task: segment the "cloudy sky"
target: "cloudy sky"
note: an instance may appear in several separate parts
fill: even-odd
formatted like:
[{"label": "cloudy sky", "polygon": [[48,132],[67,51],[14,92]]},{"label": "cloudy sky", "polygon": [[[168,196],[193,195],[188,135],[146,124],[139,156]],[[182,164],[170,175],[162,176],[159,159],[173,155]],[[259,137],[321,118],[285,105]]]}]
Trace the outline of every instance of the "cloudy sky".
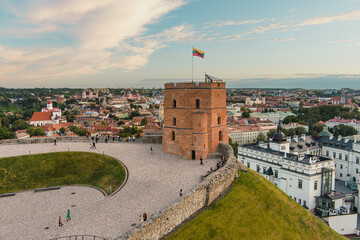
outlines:
[{"label": "cloudy sky", "polygon": [[360,88],[360,0],[305,0],[299,1],[275,0],[113,0],[0,0],[0,86],[10,87],[161,87],[167,81],[191,81],[192,65],[191,51],[193,46],[206,52],[204,59],[194,57],[194,78],[199,80],[203,78],[205,72],[225,80],[229,87],[339,88],[343,87]]}]

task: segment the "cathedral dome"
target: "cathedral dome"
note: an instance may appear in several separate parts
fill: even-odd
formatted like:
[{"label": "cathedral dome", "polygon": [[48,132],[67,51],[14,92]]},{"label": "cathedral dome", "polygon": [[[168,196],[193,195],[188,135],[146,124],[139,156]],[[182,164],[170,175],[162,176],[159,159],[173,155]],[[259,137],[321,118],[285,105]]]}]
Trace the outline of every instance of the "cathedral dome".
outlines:
[{"label": "cathedral dome", "polygon": [[277,127],[277,130],[272,137],[273,141],[278,142],[286,141],[286,136],[281,130],[281,122],[280,119]]}]

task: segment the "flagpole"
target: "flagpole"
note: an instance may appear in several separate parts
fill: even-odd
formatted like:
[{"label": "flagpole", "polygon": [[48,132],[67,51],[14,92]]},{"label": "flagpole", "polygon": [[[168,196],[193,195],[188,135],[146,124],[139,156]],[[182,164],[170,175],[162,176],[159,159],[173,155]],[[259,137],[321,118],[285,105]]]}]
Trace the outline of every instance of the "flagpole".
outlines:
[{"label": "flagpole", "polygon": [[192,54],[191,52],[192,58],[192,83],[193,81],[193,46],[192,49]]}]

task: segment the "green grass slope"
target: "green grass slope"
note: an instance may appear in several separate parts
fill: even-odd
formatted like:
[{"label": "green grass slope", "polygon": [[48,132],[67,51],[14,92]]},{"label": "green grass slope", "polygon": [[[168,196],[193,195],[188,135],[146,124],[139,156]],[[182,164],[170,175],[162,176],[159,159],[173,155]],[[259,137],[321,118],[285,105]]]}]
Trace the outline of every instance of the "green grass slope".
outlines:
[{"label": "green grass slope", "polygon": [[117,189],[124,181],[126,174],[124,167],[118,161],[111,157],[95,153],[81,152],[57,152],[43,154],[27,155],[14,157],[0,158],[0,193],[6,193],[38,188],[72,184],[81,184],[94,186],[103,189],[106,193],[110,185],[113,190]]},{"label": "green grass slope", "polygon": [[240,177],[233,182],[231,190],[222,198],[196,217],[183,225],[180,229],[165,239],[192,239],[196,240],[203,239],[244,239],[248,240],[271,239],[307,240],[324,239],[328,240],[339,239],[347,239],[338,234],[316,217],[299,205],[273,184],[255,172],[249,171],[248,173],[240,172]]}]

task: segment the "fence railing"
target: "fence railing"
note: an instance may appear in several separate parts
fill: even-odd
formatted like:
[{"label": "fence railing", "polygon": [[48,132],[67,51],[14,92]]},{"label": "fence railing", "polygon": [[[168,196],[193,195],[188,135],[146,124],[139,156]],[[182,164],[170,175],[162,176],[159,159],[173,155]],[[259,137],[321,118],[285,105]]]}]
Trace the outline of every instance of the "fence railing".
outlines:
[{"label": "fence railing", "polygon": [[68,236],[58,237],[50,239],[51,240],[109,240],[109,239],[102,237],[91,235],[74,235],[72,236]]}]

